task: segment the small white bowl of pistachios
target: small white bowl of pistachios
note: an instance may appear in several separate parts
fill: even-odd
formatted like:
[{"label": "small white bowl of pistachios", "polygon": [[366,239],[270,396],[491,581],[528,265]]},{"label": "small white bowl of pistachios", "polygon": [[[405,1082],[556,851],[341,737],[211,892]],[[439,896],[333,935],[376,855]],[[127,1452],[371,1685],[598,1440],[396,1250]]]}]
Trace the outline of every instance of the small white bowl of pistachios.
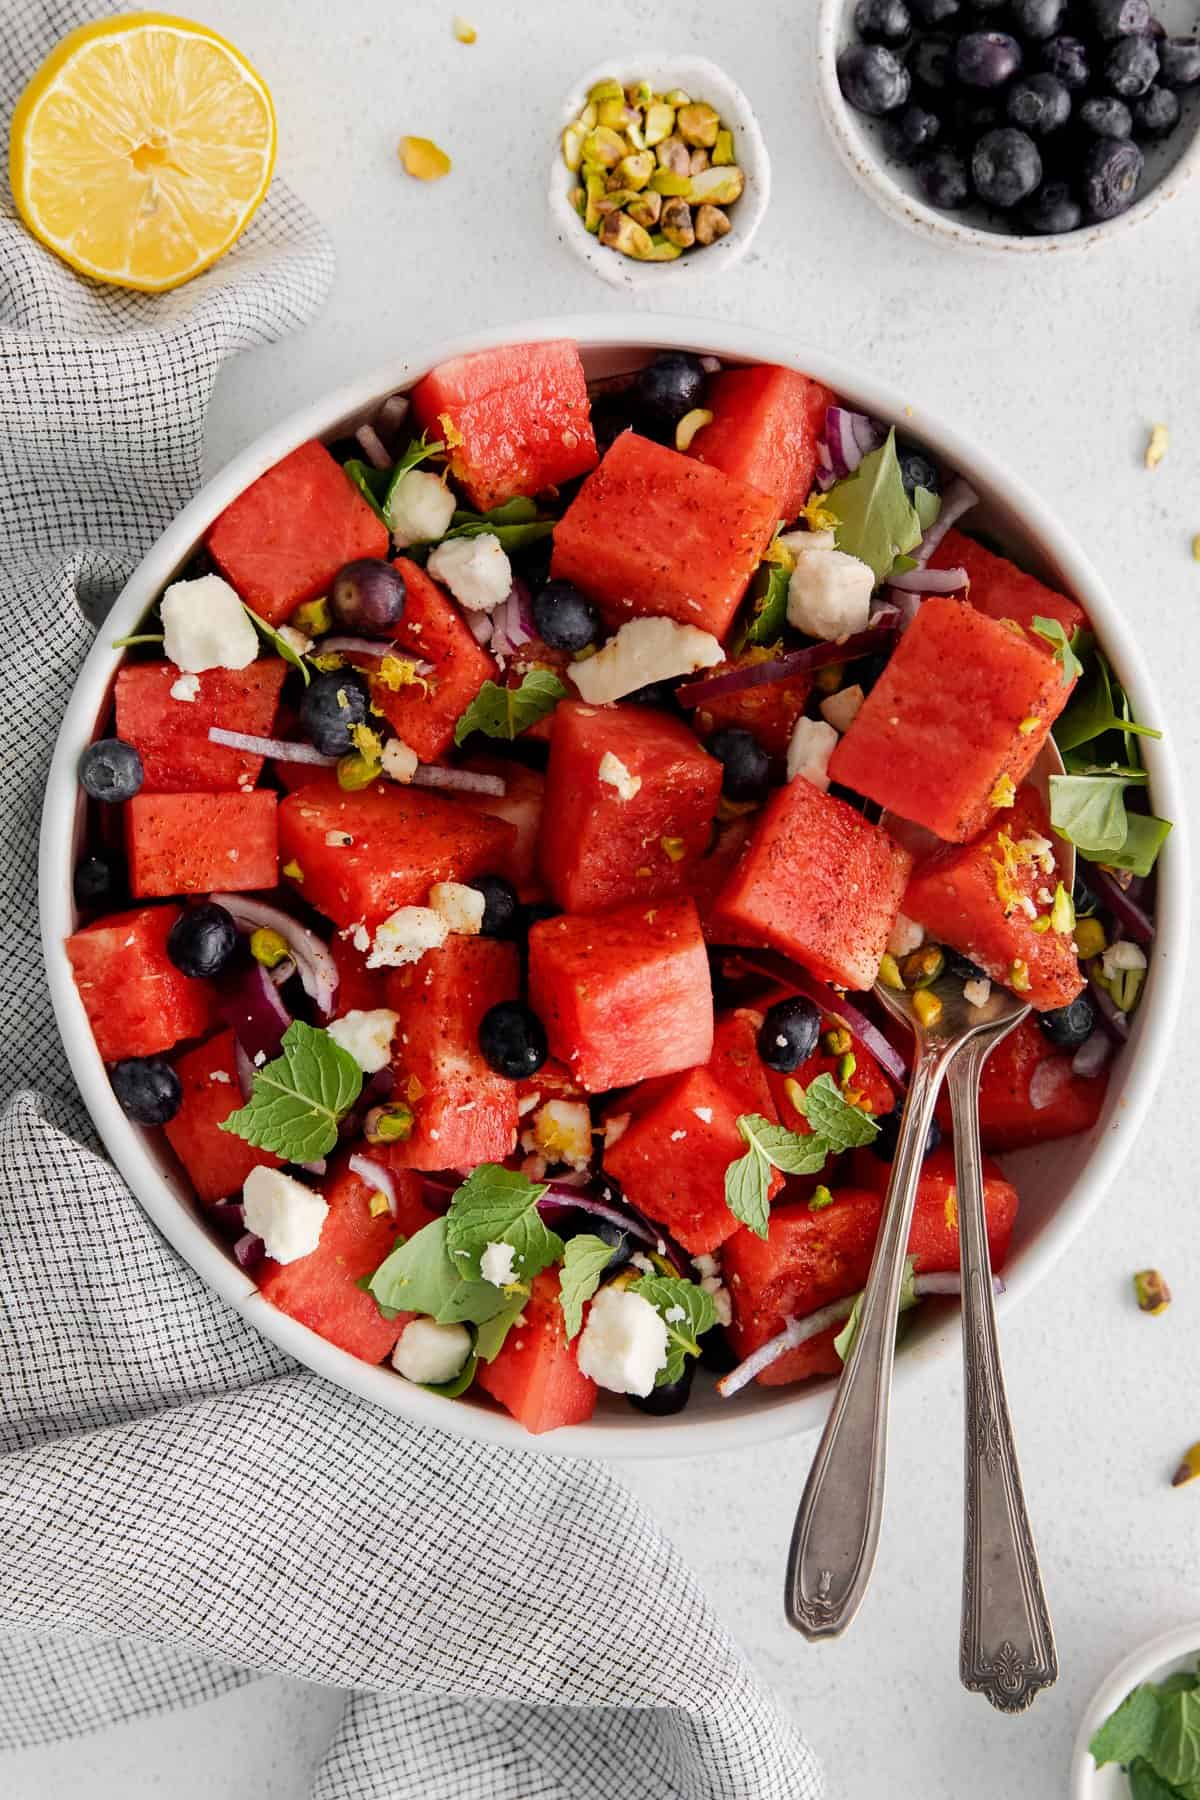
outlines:
[{"label": "small white bowl of pistachios", "polygon": [[732,267],[745,254],[767,208],[770,192],[770,160],[758,122],[746,95],[717,65],[704,58],[650,52],[611,58],[582,74],[563,104],[550,156],[549,199],[553,226],[560,241],[606,281],[633,292],[665,279],[717,274]]}]

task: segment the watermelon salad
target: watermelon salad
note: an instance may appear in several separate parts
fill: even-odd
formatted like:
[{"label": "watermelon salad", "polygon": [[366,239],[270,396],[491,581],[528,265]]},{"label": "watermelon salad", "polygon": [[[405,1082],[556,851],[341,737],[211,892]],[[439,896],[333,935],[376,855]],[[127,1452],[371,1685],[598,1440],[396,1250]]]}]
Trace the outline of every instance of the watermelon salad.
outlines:
[{"label": "watermelon salad", "polygon": [[[912,1049],[870,992],[877,981],[921,991],[951,970],[974,1005],[1003,983],[1033,1009],[988,1061],[982,1088],[982,1142],[993,1155],[1092,1129],[1146,976],[1157,852],[1170,826],[1153,815],[1129,703],[1081,607],[972,535],[974,493],[926,450],[798,372],[667,351],[590,385],[576,345],[565,340],[485,351],[440,365],[342,441],[303,443],[232,501],[129,640],[102,731],[79,765],[89,811],[68,954],[96,1043],[127,1116],[164,1134],[207,1220],[271,1304],[345,1351],[447,1395],[482,1395],[536,1433],[588,1419],[603,1389],[651,1415],[684,1408],[702,1364],[726,1394],[836,1373],[846,1352],[881,1216]],[[952,1146],[946,1116],[930,1134],[910,1241],[905,1303],[956,1290],[959,1255]],[[1012,1180],[988,1158],[985,1197],[993,1263],[1003,1267],[1019,1202]],[[1067,767],[1044,791],[1028,779],[1051,731]],[[1080,852],[1073,892],[1059,876],[1060,840]]]}]

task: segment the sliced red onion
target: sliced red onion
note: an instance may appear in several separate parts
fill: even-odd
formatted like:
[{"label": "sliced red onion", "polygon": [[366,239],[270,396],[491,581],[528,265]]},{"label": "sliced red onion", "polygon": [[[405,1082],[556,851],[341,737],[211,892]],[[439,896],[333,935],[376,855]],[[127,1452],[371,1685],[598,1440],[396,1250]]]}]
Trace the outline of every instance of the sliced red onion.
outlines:
[{"label": "sliced red onion", "polygon": [[248,1272],[252,1271],[264,1261],[266,1256],[264,1240],[247,1230],[236,1242],[233,1247],[233,1253],[239,1265]]},{"label": "sliced red onion", "polygon": [[1054,1102],[1071,1079],[1072,1064],[1065,1056],[1061,1057],[1049,1057],[1037,1064],[1030,1078],[1028,1092],[1030,1104],[1034,1110],[1044,1110]]},{"label": "sliced red onion", "polygon": [[868,622],[868,629],[898,626],[901,620],[902,608],[900,604],[889,601],[880,603],[873,607]]},{"label": "sliced red onion", "polygon": [[1155,932],[1154,922],[1133,896],[1132,887],[1128,890],[1101,865],[1090,865],[1086,877],[1088,884],[1112,913],[1129,939],[1143,945],[1152,943]]},{"label": "sliced red onion", "polygon": [[1112,997],[1091,972],[1088,972],[1088,991],[1095,1005],[1102,1024],[1116,1043],[1121,1044],[1127,1041],[1129,1034],[1129,1018],[1116,1004]]},{"label": "sliced red onion", "polygon": [[914,559],[919,567],[925,567],[933,556],[942,540],[957,520],[978,503],[979,496],[962,477],[956,477],[950,484],[943,496],[938,516],[924,536],[914,552]]},{"label": "sliced red onion", "polygon": [[265,969],[256,961],[218,984],[218,1007],[225,1021],[234,1031],[236,1039],[255,1067],[279,1056],[284,1032],[292,1022],[291,1015]]},{"label": "sliced red onion", "polygon": [[284,986],[296,973],[296,962],[290,957],[286,957],[268,972],[271,980],[277,988]]},{"label": "sliced red onion", "polygon": [[242,1236],[245,1231],[244,1209],[241,1203],[229,1200],[224,1200],[208,1204],[206,1214],[223,1236],[232,1241]]},{"label": "sliced red onion", "polygon": [[1072,1074],[1083,1079],[1091,1079],[1100,1074],[1114,1053],[1113,1041],[1103,1027],[1097,1027],[1075,1053],[1071,1064]]},{"label": "sliced red onion", "polygon": [[835,485],[837,478],[833,471],[828,445],[823,440],[818,443],[817,450],[818,463],[815,479],[816,485],[822,493],[826,493]]},{"label": "sliced red onion", "polygon": [[895,589],[895,598],[897,605],[897,627],[901,634],[906,631],[915,619],[920,608],[922,595]]},{"label": "sliced red onion", "polygon": [[243,1103],[247,1103],[251,1099],[254,1083],[254,1066],[235,1033],[234,1050],[236,1072]]},{"label": "sliced red onion", "polygon": [[208,729],[209,741],[240,751],[273,758],[278,761],[310,764],[323,767],[334,767],[338,759],[322,754],[309,744],[249,734],[213,726]]},{"label": "sliced red onion", "polygon": [[382,1192],[387,1200],[391,1215],[395,1219],[398,1210],[396,1190],[391,1171],[384,1165],[364,1155],[357,1153],[349,1158],[348,1167],[372,1188]]},{"label": "sliced red onion", "polygon": [[333,634],[320,639],[320,654],[335,653],[350,656],[358,655],[380,660],[394,649],[393,639],[382,640],[350,635]]},{"label": "sliced red onion", "polygon": [[848,1318],[855,1304],[855,1295],[831,1303],[802,1319],[788,1319],[782,1331],[762,1345],[735,1368],[717,1382],[717,1391],[725,1398],[732,1397],[785,1353],[800,1346]]},{"label": "sliced red onion", "polygon": [[412,775],[411,785],[427,788],[502,797],[506,795],[507,785],[503,778],[493,775],[429,764],[421,764]]},{"label": "sliced red onion", "polygon": [[394,393],[384,400],[379,409],[374,422],[375,430],[383,439],[392,439],[404,423],[410,410],[410,400],[406,394]]},{"label": "sliced red onion", "polygon": [[532,611],[532,603],[527,584],[519,577],[515,577],[508,596],[492,614],[491,648],[496,655],[504,658],[531,641],[536,635]]},{"label": "sliced red onion", "polygon": [[556,1180],[538,1202],[539,1213],[552,1218],[574,1210],[607,1220],[649,1248],[665,1256],[685,1279],[691,1279],[693,1272],[688,1254],[665,1229],[649,1218],[623,1195],[617,1200],[600,1200],[585,1191],[568,1187]]},{"label": "sliced red onion", "polygon": [[867,416],[839,406],[830,406],[826,412],[824,434],[831,465],[836,477],[843,478],[854,473],[865,456],[883,444],[886,434],[882,425]]},{"label": "sliced red onion", "polygon": [[319,936],[276,906],[240,893],[230,894],[215,894],[209,897],[229,912],[237,925],[248,932],[261,927],[275,930],[287,943],[305,991],[325,1018],[332,1016],[336,1000],[339,978],[337,966],[330,949]]},{"label": "sliced red onion", "polygon": [[891,647],[896,640],[897,631],[894,625],[883,625],[852,634],[841,641],[820,642],[799,650],[787,652],[778,657],[749,664],[681,684],[674,690],[679,704],[690,709],[720,697],[756,687],[787,681],[831,664],[854,660]]},{"label": "sliced red onion", "polygon": [[723,365],[718,357],[711,355],[706,355],[699,358],[701,368],[709,375],[719,373]]},{"label": "sliced red onion", "polygon": [[486,613],[466,611],[462,616],[475,641],[483,647],[489,647],[492,642],[493,633],[492,616]]},{"label": "sliced red onion", "polygon": [[903,592],[921,595],[934,594],[950,594],[966,588],[969,584],[968,572],[962,566],[949,569],[931,570],[920,568],[889,577],[888,587]]},{"label": "sliced red onion", "polygon": [[354,435],[364,454],[374,467],[382,470],[392,468],[393,459],[374,428],[368,424],[363,424],[357,428]]},{"label": "sliced red onion", "polygon": [[908,1064],[903,1055],[867,1016],[845,996],[819,980],[776,951],[732,948],[732,953],[752,967],[809,998],[823,1013],[838,1018],[874,1057],[879,1064],[903,1090],[908,1081]]},{"label": "sliced red onion", "polygon": [[328,1166],[326,1157],[320,1157],[296,1165],[304,1171],[318,1178],[326,1175]]}]

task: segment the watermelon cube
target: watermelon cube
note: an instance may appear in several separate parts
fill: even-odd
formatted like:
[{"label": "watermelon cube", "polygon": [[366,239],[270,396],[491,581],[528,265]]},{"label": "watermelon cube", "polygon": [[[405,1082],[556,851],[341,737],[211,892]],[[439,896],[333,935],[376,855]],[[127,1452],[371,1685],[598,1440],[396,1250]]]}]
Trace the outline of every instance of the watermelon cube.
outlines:
[{"label": "watermelon cube", "polygon": [[1072,690],[1042,640],[994,620],[963,601],[937,596],[926,599],[829,761],[830,777],[947,841],[966,842],[992,822],[1011,783],[1018,786],[1030,770]]},{"label": "watermelon cube", "polygon": [[617,628],[630,617],[663,615],[723,638],[779,520],[776,502],[744,482],[629,431],[616,438],[597,469],[586,480],[554,531],[552,575],[572,582],[593,598],[610,626]]},{"label": "watermelon cube", "polygon": [[726,370],[709,380],[706,404],[714,419],[694,437],[689,454],[771,496],[779,520],[794,520],[811,491],[817,465],[817,447],[823,433],[825,413],[835,396],[827,388],[794,370],[768,364]]},{"label": "watermelon cube", "polygon": [[419,1231],[433,1216],[423,1204],[420,1178],[395,1174],[396,1213],[371,1201],[377,1191],[346,1166],[336,1167],[318,1184],[329,1208],[316,1250],[286,1265],[265,1259],[256,1274],[261,1295],[271,1304],[346,1352],[374,1365],[385,1360],[412,1315],[404,1312],[389,1320],[382,1316],[372,1296],[357,1284],[375,1271],[398,1241]]},{"label": "watermelon cube", "polygon": [[1013,620],[1028,629],[1036,616],[1058,619],[1068,636],[1088,623],[1083,608],[976,541],[953,528],[947,532],[928,562],[931,569],[965,568],[970,582],[966,597],[971,605],[995,620]]},{"label": "watermelon cube", "polygon": [[597,1385],[579,1370],[573,1345],[568,1342],[560,1303],[559,1274],[554,1268],[542,1271],[534,1280],[522,1311],[523,1323],[514,1326],[493,1361],[479,1365],[475,1384],[499,1402],[528,1431],[535,1434],[588,1420],[595,1408]]},{"label": "watermelon cube", "polygon": [[709,934],[722,942],[779,950],[819,978],[857,991],[871,987],[896,918],[912,859],[882,828],[869,822],[851,806],[798,776],[772,795],[713,908]]},{"label": "watermelon cube", "polygon": [[694,868],[708,850],[722,783],[722,765],[702,750],[690,730],[679,720],[637,705],[603,710],[566,700],[556,708],[546,784],[546,802],[540,852],[542,873],[548,890],[565,910],[580,913],[598,912],[633,901],[688,892]]},{"label": "watermelon cube", "polygon": [[506,785],[505,795],[460,794],[457,799],[470,811],[506,821],[514,827],[515,840],[492,872],[511,881],[523,901],[545,898],[538,867],[538,845],[544,809],[545,776],[542,771],[511,760],[489,755],[479,755],[469,759],[462,765],[475,772],[498,776]]},{"label": "watermelon cube", "polygon": [[754,822],[751,817],[737,817],[719,828],[710,853],[694,867],[690,893],[696,905],[705,939],[711,944],[718,944],[721,940],[712,919],[719,895],[749,841]]},{"label": "watermelon cube", "polygon": [[[476,643],[455,604],[421,567],[403,556],[393,564],[405,576],[406,605],[394,638],[397,651],[433,666],[419,681],[392,687],[374,673],[369,682],[373,707],[422,761],[433,762],[453,744],[456,724],[485,681],[498,677],[497,663]],[[378,669],[380,664],[363,661],[364,668]]]},{"label": "watermelon cube", "polygon": [[217,668],[186,678],[198,686],[192,700],[177,699],[172,692],[180,680],[180,671],[172,662],[129,663],[118,672],[115,693],[117,735],[138,749],[144,769],[143,793],[252,789],[261,773],[263,757],[210,742],[209,726],[261,736],[272,735],[286,666],[280,658],[264,658],[241,670]]},{"label": "watermelon cube", "polygon": [[[793,1131],[806,1135],[812,1128],[797,1104],[800,1094],[823,1074],[829,1074],[841,1088],[846,1099],[874,1118],[881,1118],[890,1113],[896,1104],[895,1090],[874,1056],[857,1038],[852,1036],[850,1053],[854,1058],[854,1070],[842,1081],[842,1056],[826,1048],[824,1040],[829,1032],[846,1029],[831,1015],[821,1019],[821,1039],[813,1052],[791,1076],[767,1069],[766,1074],[781,1123]],[[763,996],[759,1004],[763,1009],[788,995],[782,988]]]},{"label": "watermelon cube", "polygon": [[278,880],[277,794],[267,789],[232,793],[138,794],[125,805],[125,835],[131,893],[139,899],[169,895],[273,888]]},{"label": "watermelon cube", "polygon": [[521,989],[516,945],[479,937],[451,936],[442,947],[428,951],[418,963],[388,972],[385,1004],[399,1015],[393,1039],[394,1093],[410,1103],[416,1124],[409,1139],[387,1146],[386,1159],[392,1167],[436,1170],[467,1167],[483,1161],[503,1162],[515,1150],[518,1124],[517,1083],[492,1071],[479,1050],[479,1023],[491,1006],[516,997]]},{"label": "watermelon cube", "polygon": [[308,902],[344,929],[363,922],[371,929],[401,906],[424,904],[431,884],[443,881],[461,881],[494,870],[515,839],[514,828],[503,820],[481,816],[440,795],[381,782],[358,792],[346,792],[328,775],[289,794],[279,807],[280,850],[284,873]]},{"label": "watermelon cube", "polygon": [[179,913],[177,907],[141,907],[104,918],[75,932],[66,940],[66,949],[99,1052],[106,1062],[151,1055],[170,1049],[180,1041],[202,1035],[212,1024],[216,1015],[214,991],[207,982],[185,976],[167,956],[166,939]]},{"label": "watermelon cube", "polygon": [[268,1151],[257,1149],[235,1134],[220,1129],[221,1123],[243,1104],[236,1063],[234,1032],[226,1029],[176,1058],[174,1065],[184,1092],[179,1112],[163,1127],[172,1148],[186,1171],[199,1199],[210,1203],[237,1195],[250,1171],[257,1166],[280,1167],[280,1159]]},{"label": "watermelon cube", "polygon": [[707,1062],[713,1046],[713,1008],[707,956],[695,908],[691,900],[625,907],[596,918],[564,915],[537,923],[529,934],[529,992],[531,1004],[545,1024],[552,1054],[565,1063],[585,1092],[601,1092]]},{"label": "watermelon cube", "polygon": [[338,983],[335,1000],[335,1016],[339,1017],[351,1011],[369,1011],[381,1009],[387,1004],[385,992],[386,972],[381,969],[368,969],[367,952],[359,949],[351,938],[335,932],[329,945],[338,973]]},{"label": "watermelon cube", "polygon": [[412,389],[412,414],[420,428],[451,445],[450,470],[476,508],[487,511],[517,496],[531,497],[569,481],[593,468],[597,460],[586,380],[577,346],[567,339],[511,345],[454,358],[437,366]]},{"label": "watermelon cube", "polygon": [[[985,1150],[1001,1153],[1090,1131],[1096,1126],[1103,1106],[1110,1072],[1107,1067],[1091,1078],[1074,1074],[1071,1057],[1051,1044],[1034,1020],[1027,1018],[996,1046],[983,1067],[979,1110],[981,1139]],[[951,1129],[948,1099],[942,1102],[937,1115],[944,1131]]]},{"label": "watermelon cube", "polygon": [[338,463],[320,442],[305,442],[258,478],[224,510],[207,532],[206,545],[218,568],[251,609],[272,624],[282,623],[297,607],[325,594],[335,573],[346,563],[364,557],[386,557],[390,544],[388,530]]},{"label": "watermelon cube", "polygon": [[[750,731],[765,750],[780,764],[784,763],[796,720],[804,713],[812,685],[811,676],[801,674],[792,679],[743,689],[711,699],[691,713],[694,729],[703,740],[719,729],[733,727]],[[776,649],[754,645],[729,662],[727,667],[732,671],[772,658]]]},{"label": "watermelon cube", "polygon": [[1013,989],[1040,1011],[1068,1005],[1086,986],[1073,941],[1073,916],[1069,911],[1062,930],[1055,930],[1052,920],[1053,897],[1060,878],[1048,816],[1040,794],[1028,784],[1019,791],[1014,805],[979,839],[969,845],[940,847],[917,863],[904,896],[903,912],[926,929],[928,937],[959,950],[980,966],[989,977]]}]

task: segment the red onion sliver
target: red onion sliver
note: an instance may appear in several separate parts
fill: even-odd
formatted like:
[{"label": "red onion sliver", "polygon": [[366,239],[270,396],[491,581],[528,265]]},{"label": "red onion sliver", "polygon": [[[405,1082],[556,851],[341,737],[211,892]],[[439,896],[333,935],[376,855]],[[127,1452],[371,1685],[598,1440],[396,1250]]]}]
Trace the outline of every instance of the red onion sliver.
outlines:
[{"label": "red onion sliver", "polygon": [[370,1186],[383,1193],[388,1202],[389,1209],[393,1218],[397,1216],[397,1195],[391,1171],[384,1165],[375,1161],[364,1155],[357,1153],[349,1158],[348,1167]]},{"label": "red onion sliver", "polygon": [[831,466],[836,476],[843,478],[854,473],[865,455],[878,448],[884,441],[886,434],[878,423],[867,416],[839,406],[831,406],[826,411],[824,437],[828,449]]},{"label": "red onion sliver", "polygon": [[937,519],[925,534],[914,553],[914,558],[919,568],[926,566],[944,537],[959,518],[978,503],[979,496],[962,477],[955,477],[944,495]]},{"label": "red onion sliver", "polygon": [[381,437],[390,438],[404,423],[410,409],[410,400],[406,394],[394,393],[384,400],[380,407],[374,422],[375,430]]},{"label": "red onion sliver", "polygon": [[237,1041],[256,1068],[280,1054],[283,1035],[292,1022],[291,1015],[265,968],[253,961],[249,967],[219,982],[217,989],[218,1007],[226,1023],[233,1029]]},{"label": "red onion sliver", "polygon": [[889,577],[888,587],[903,592],[922,595],[933,594],[950,594],[966,588],[970,583],[966,568],[956,568],[931,570],[920,568]]},{"label": "red onion sliver", "polygon": [[223,1200],[207,1205],[206,1215],[224,1237],[232,1241],[243,1235],[245,1231],[244,1208],[239,1201]]},{"label": "red onion sliver", "polygon": [[413,775],[411,785],[428,788],[501,797],[505,796],[508,786],[502,777],[438,765],[421,764]]},{"label": "red onion sliver", "polygon": [[227,894],[212,894],[211,899],[230,913],[237,925],[248,932],[260,927],[276,930],[287,943],[305,991],[325,1018],[332,1016],[339,982],[337,965],[329,948],[320,937],[276,906],[241,893]]},{"label": "red onion sliver", "polygon": [[210,741],[239,751],[273,758],[278,761],[310,764],[322,767],[334,767],[338,759],[322,754],[309,744],[254,735],[211,726],[207,734]]},{"label": "red onion sliver", "polygon": [[1071,1064],[1072,1074],[1083,1079],[1091,1079],[1098,1075],[1107,1064],[1114,1052],[1113,1041],[1103,1027],[1097,1027],[1075,1053]]},{"label": "red onion sliver", "polygon": [[881,1066],[903,1090],[908,1080],[908,1064],[903,1055],[884,1035],[868,1016],[849,1000],[777,952],[729,947],[729,953],[773,979],[805,995],[824,1013],[839,1019],[875,1058]]},{"label": "red onion sliver", "polygon": [[363,424],[357,428],[354,435],[364,454],[374,467],[382,470],[392,468],[393,459],[374,428],[368,424]]},{"label": "red onion sliver", "polygon": [[238,1264],[247,1272],[252,1271],[265,1260],[266,1254],[264,1240],[247,1230],[234,1244],[233,1251]]},{"label": "red onion sliver", "polygon": [[1149,945],[1153,940],[1155,932],[1154,922],[1127,890],[1100,865],[1089,865],[1086,876],[1087,883],[1112,913],[1129,939],[1142,945]]},{"label": "red onion sliver", "polygon": [[1129,1034],[1129,1016],[1118,1008],[1112,997],[1090,971],[1088,977],[1088,991],[1095,1005],[1102,1024],[1116,1043],[1121,1044],[1127,1041]]},{"label": "red onion sliver", "polygon": [[491,645],[493,636],[493,627],[492,618],[490,614],[466,611],[463,615],[466,624],[476,642],[482,646],[487,647]]},{"label": "red onion sliver", "polygon": [[234,1050],[236,1071],[243,1102],[249,1102],[253,1089],[254,1066],[235,1033]]},{"label": "red onion sliver", "polygon": [[699,359],[702,369],[708,374],[715,374],[720,372],[722,365],[720,358],[712,355],[703,355]]},{"label": "red onion sliver", "polygon": [[854,1295],[833,1302],[802,1319],[788,1319],[782,1331],[757,1349],[734,1369],[717,1381],[717,1389],[723,1398],[730,1398],[789,1350],[796,1348],[849,1317],[855,1302]]},{"label": "red onion sliver", "polygon": [[268,971],[270,979],[277,988],[281,987],[297,973],[295,961],[290,957],[285,957],[280,963]]},{"label": "red onion sliver", "polygon": [[867,656],[891,647],[898,635],[895,625],[882,625],[851,634],[839,642],[820,642],[799,650],[787,652],[776,658],[753,663],[686,682],[676,688],[675,695],[680,705],[691,708],[720,697],[755,687],[789,680],[822,667]]},{"label": "red onion sliver", "polygon": [[382,640],[350,635],[333,634],[320,639],[319,648],[320,654],[333,653],[352,656],[359,655],[380,660],[394,649],[394,643],[392,639]]}]

